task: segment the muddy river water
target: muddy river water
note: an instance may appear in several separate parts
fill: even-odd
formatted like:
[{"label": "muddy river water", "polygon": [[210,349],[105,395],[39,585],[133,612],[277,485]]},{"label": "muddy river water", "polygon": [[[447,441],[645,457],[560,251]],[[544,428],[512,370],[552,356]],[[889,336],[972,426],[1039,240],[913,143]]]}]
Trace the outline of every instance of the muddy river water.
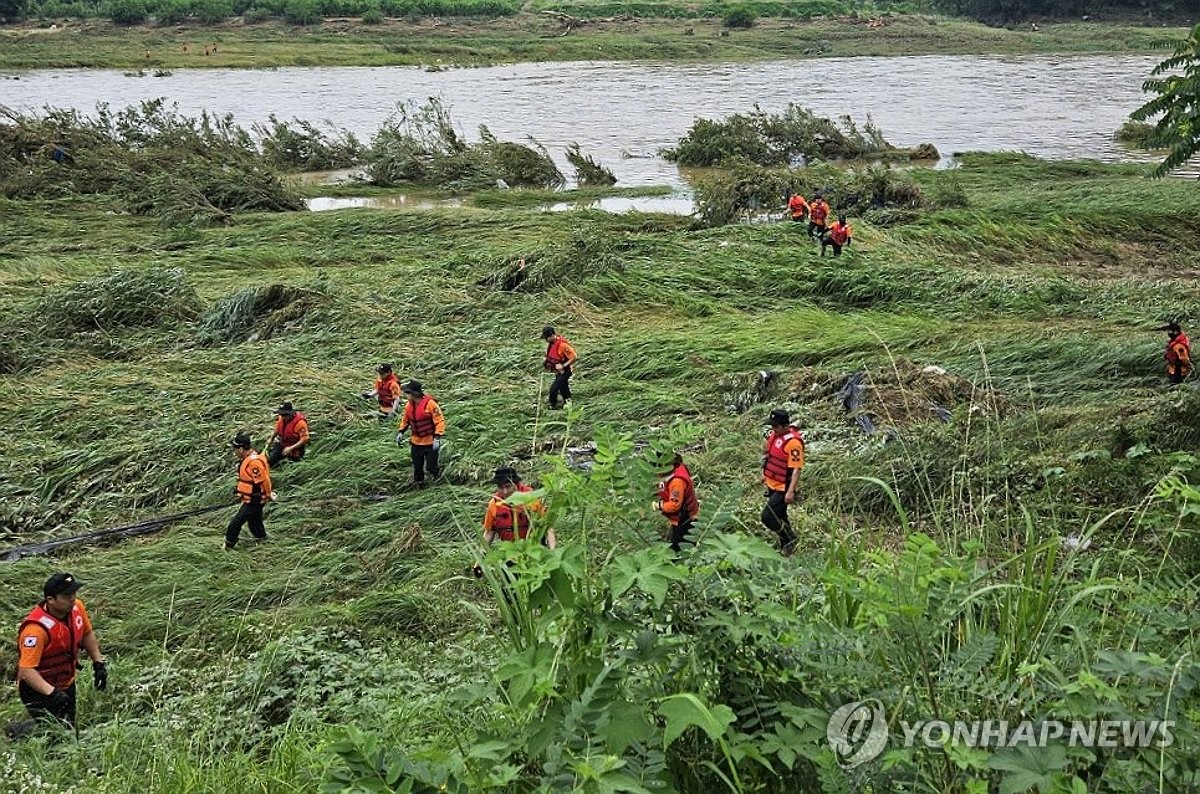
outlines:
[{"label": "muddy river water", "polygon": [[118,108],[154,97],[165,97],[190,114],[202,109],[231,114],[245,127],[270,116],[332,122],[368,140],[399,103],[440,97],[448,107],[455,123],[472,138],[481,122],[501,139],[522,140],[529,134],[546,146],[569,174],[561,153],[571,140],[616,172],[620,185],[683,185],[676,168],[656,155],[659,149],[676,143],[696,117],[717,118],[757,106],[775,112],[792,102],[804,104],[823,116],[850,114],[861,123],[869,114],[891,142],[904,147],[931,141],[944,155],[963,150],[1022,150],[1050,158],[1126,159],[1130,154],[1112,141],[1112,133],[1144,99],[1140,87],[1156,59],[1151,56],[1107,55],[1101,56],[940,56],[823,59],[732,64],[617,63],[613,62],[539,63],[432,71],[409,67],[180,70],[165,76],[135,76],[107,70],[38,70],[0,74],[0,104],[25,111],[48,105],[92,110],[99,101]]}]

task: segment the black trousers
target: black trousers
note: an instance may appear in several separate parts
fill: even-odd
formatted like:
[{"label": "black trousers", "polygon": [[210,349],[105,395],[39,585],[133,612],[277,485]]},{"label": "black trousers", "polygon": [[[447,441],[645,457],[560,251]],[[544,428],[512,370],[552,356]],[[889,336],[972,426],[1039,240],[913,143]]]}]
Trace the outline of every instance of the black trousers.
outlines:
[{"label": "black trousers", "polygon": [[825,255],[826,246],[830,246],[833,248],[834,256],[836,257],[840,256],[843,246],[831,240],[827,237],[822,237],[821,242],[821,256]]},{"label": "black trousers", "polygon": [[549,404],[552,408],[557,407],[556,401],[560,396],[563,404],[572,397],[569,385],[569,380],[572,373],[570,367],[565,367],[562,372],[557,372],[549,392]]},{"label": "black trousers", "polygon": [[291,455],[285,455],[283,451],[285,444],[281,441],[274,442],[269,450],[268,459],[268,466],[275,469],[282,461],[287,460],[297,461],[303,458],[306,452],[307,445],[300,446],[298,450]]},{"label": "black trousers", "polygon": [[818,237],[824,234],[826,228],[824,224],[818,224],[810,220],[807,229],[807,233],[810,238],[814,237]]},{"label": "black trousers", "polygon": [[768,529],[777,533],[779,537],[780,549],[784,554],[790,554],[795,548],[797,537],[793,532],[787,514],[787,505],[784,491],[768,490],[767,502],[761,514],[761,522]]},{"label": "black trousers", "polygon": [[689,518],[676,525],[671,526],[669,532],[669,541],[671,549],[676,552],[681,551],[681,544],[688,540],[688,535],[694,527],[693,520]]},{"label": "black trousers", "polygon": [[49,705],[49,697],[40,693],[22,681],[18,688],[20,699],[31,716],[36,719],[57,720],[63,721],[73,726],[76,719],[76,686],[75,681],[63,691],[67,694],[69,701],[65,706],[56,709]]},{"label": "black trousers", "polygon": [[410,444],[412,457],[414,483],[421,483],[425,481],[426,470],[433,478],[440,475],[439,453],[433,449],[433,445],[424,445]]},{"label": "black trousers", "polygon": [[238,541],[241,529],[244,525],[249,524],[250,531],[254,537],[265,540],[267,535],[263,521],[263,507],[261,503],[250,502],[252,503],[243,503],[238,512],[230,522],[227,528],[225,538],[225,547],[231,549],[235,547]]}]

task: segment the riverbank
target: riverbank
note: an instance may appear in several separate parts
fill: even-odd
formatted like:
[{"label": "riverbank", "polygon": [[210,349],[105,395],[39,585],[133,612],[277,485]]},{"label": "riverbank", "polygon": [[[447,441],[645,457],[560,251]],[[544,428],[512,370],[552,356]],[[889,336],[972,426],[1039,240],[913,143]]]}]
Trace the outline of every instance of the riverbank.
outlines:
[{"label": "riverbank", "polygon": [[299,27],[273,22],[249,25],[234,21],[215,26],[127,27],[99,21],[56,21],[56,28],[25,26],[0,28],[0,69],[65,68],[167,69],[237,67],[425,65],[431,67],[541,61],[615,60],[654,60],[678,62],[741,61],[788,58],[946,54],[1117,53],[1154,53],[1156,41],[1186,34],[1186,28],[1146,27],[1104,22],[1046,23],[1037,31],[994,28],[962,20],[928,16],[888,16],[883,27],[870,27],[866,18],[822,18],[809,21],[761,19],[750,29],[729,30],[717,20],[634,19],[572,19],[529,13],[495,20],[462,19],[388,20],[374,26],[350,19],[328,20],[320,26]]},{"label": "riverbank", "polygon": [[[236,472],[227,441],[242,427],[262,442],[283,399],[307,413],[314,438],[309,456],[272,472],[282,498],[268,509],[269,544],[220,552],[224,515],[183,521],[159,536],[4,568],[0,617],[16,626],[52,568],[78,574],[113,676],[106,694],[81,683],[82,741],[36,740],[0,746],[15,787],[126,793],[314,791],[337,776],[415,775],[461,747],[485,747],[478,780],[446,791],[562,790],[529,747],[569,747],[590,710],[611,708],[642,737],[606,751],[631,765],[659,752],[642,790],[718,791],[710,758],[735,767],[749,790],[802,790],[819,773],[886,791],[900,780],[952,792],[965,773],[925,747],[843,774],[825,741],[828,705],[878,694],[900,719],[959,712],[1011,720],[1052,712],[1096,720],[1170,701],[1176,744],[1122,756],[1119,765],[1060,755],[1054,772],[1101,790],[1137,790],[1191,773],[1198,702],[1194,662],[1197,544],[1193,501],[1158,483],[1172,471],[1196,482],[1198,431],[1200,393],[1165,386],[1161,321],[1199,315],[1200,195],[1193,184],[1148,181],[1141,166],[1054,162],[1000,153],[966,156],[954,171],[913,170],[931,208],[853,218],[854,244],[833,261],[792,222],[698,229],[687,218],[479,205],[448,210],[241,213],[214,227],[165,225],[101,194],[0,202],[2,338],[22,338],[2,373],[6,432],[0,435],[0,529],[12,544],[77,533],[227,500]],[[548,489],[560,550],[531,549],[520,582],[553,584],[538,595],[538,621],[575,609],[561,631],[538,630],[538,652],[517,656],[494,593],[471,576],[493,470],[504,464]],[[407,451],[360,397],[381,360],[422,381],[446,412],[447,479],[413,491]],[[759,521],[762,424],[772,407],[787,406],[808,437],[803,504],[791,508],[801,549],[781,559]],[[674,561],[657,538],[666,521],[650,506],[661,471],[633,443],[681,439],[702,500],[698,550]],[[662,716],[678,693],[694,693],[730,721],[729,734],[772,759],[770,770],[754,760],[663,740]],[[580,351],[573,411],[546,412],[539,329],[552,321]],[[974,748],[970,775],[998,786],[1009,775],[1004,748]],[[542,676],[517,693],[550,704],[550,714],[492,690],[514,668]],[[565,467],[591,441],[603,448],[590,478]],[[814,704],[813,730],[780,722],[797,703]],[[0,718],[22,715],[12,687],[0,696]],[[354,743],[370,739],[388,753],[357,756]],[[608,668],[630,689],[609,695]],[[1104,698],[1081,697],[1101,675]],[[866,389],[838,392],[859,371]],[[528,737],[545,729],[562,733],[539,745]],[[921,670],[970,671],[938,679]],[[896,489],[895,507],[875,481]]]}]

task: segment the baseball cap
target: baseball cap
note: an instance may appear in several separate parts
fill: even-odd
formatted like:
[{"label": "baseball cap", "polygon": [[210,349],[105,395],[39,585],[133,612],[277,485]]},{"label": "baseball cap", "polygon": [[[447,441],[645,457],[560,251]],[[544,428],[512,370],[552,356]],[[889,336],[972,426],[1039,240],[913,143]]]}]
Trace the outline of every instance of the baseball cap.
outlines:
[{"label": "baseball cap", "polygon": [[43,587],[43,593],[45,597],[50,597],[65,594],[74,594],[83,584],[71,574],[66,572],[60,572],[54,574],[48,578]]},{"label": "baseball cap", "polygon": [[292,402],[283,402],[278,409],[273,412],[277,415],[286,415],[288,416],[296,414]]},{"label": "baseball cap", "polygon": [[237,434],[230,443],[231,448],[249,449],[252,448],[252,441],[250,437],[247,433],[242,432]]}]

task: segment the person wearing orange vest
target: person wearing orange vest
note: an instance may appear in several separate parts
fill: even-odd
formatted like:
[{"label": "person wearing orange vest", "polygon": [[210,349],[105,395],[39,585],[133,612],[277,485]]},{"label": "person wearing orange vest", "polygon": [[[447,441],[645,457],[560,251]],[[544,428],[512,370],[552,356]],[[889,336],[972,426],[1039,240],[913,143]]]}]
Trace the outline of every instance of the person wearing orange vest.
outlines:
[{"label": "person wearing orange vest", "polygon": [[558,334],[553,326],[547,325],[542,328],[541,338],[548,343],[544,361],[544,370],[556,373],[549,394],[549,405],[551,409],[559,408],[558,400],[560,396],[562,407],[571,397],[569,383],[576,358],[576,351],[565,338]]},{"label": "person wearing orange vest", "polygon": [[834,257],[839,257],[844,246],[850,246],[852,242],[853,227],[847,223],[845,215],[838,215],[837,221],[830,225],[820,239],[821,245],[820,256],[824,257],[827,246],[832,246]]},{"label": "person wearing orange vest", "polygon": [[274,413],[277,417],[273,431],[266,443],[269,449],[268,464],[272,467],[278,466],[283,460],[299,461],[304,457],[310,438],[308,426],[305,415],[295,410],[291,402],[284,402]]},{"label": "person wearing orange vest", "polygon": [[1167,369],[1168,379],[1171,384],[1179,384],[1190,375],[1193,370],[1189,339],[1182,329],[1178,322],[1173,321],[1158,329],[1167,331],[1168,341],[1164,355]]},{"label": "person wearing orange vest", "polygon": [[410,379],[402,388],[407,400],[396,438],[397,445],[401,443],[405,432],[411,430],[410,441],[415,486],[419,488],[426,486],[425,476],[426,468],[432,477],[440,476],[439,455],[445,430],[445,420],[439,405],[432,397],[424,393],[422,383]]},{"label": "person wearing orange vest", "polygon": [[670,525],[669,538],[670,548],[678,553],[699,514],[699,506],[691,473],[684,463],[682,456],[676,452],[672,461],[672,470],[658,486],[658,494],[655,506],[667,519]]},{"label": "person wearing orange vest", "polygon": [[17,674],[18,695],[33,720],[10,724],[8,734],[14,738],[30,731],[39,719],[58,719],[74,727],[76,715],[76,674],[80,649],[85,650],[92,662],[94,688],[101,691],[106,690],[108,679],[106,664],[84,604],[74,595],[83,584],[69,573],[61,572],[50,576],[43,586],[43,601],[33,608],[21,623],[18,634],[19,656]]},{"label": "person wearing orange vest", "polygon": [[825,233],[826,223],[830,211],[830,207],[823,197],[821,193],[817,193],[810,205],[809,222],[807,231],[809,238],[820,237]]},{"label": "person wearing orange vest", "polygon": [[[521,482],[521,477],[514,468],[505,466],[497,469],[493,479],[497,489],[488,502],[482,525],[484,543],[489,545],[498,540],[508,542],[527,539],[531,529],[531,513],[544,515],[545,507],[540,500],[518,505],[510,503],[510,498],[517,493],[529,493],[533,489]],[[548,526],[540,542],[551,550],[556,548],[557,542],[554,530]],[[482,566],[477,563],[472,570],[477,577],[483,576]]]},{"label": "person wearing orange vest", "polygon": [[391,365],[387,363],[381,363],[377,369],[378,376],[373,390],[362,393],[362,397],[368,400],[375,398],[378,403],[379,420],[384,420],[392,418],[398,409],[401,398],[401,387]]},{"label": "person wearing orange vest", "polygon": [[795,502],[800,474],[805,462],[805,451],[804,442],[799,429],[791,425],[788,412],[779,408],[770,412],[769,419],[771,427],[766,437],[763,459],[763,479],[766,490],[767,503],[761,514],[761,521],[766,528],[778,534],[781,552],[789,557],[794,551],[797,539],[791,528],[787,513],[788,506]]},{"label": "person wearing orange vest", "polygon": [[809,204],[801,194],[797,193],[789,193],[787,208],[790,213],[792,222],[802,222],[809,211]]},{"label": "person wearing orange vest", "polygon": [[230,444],[240,462],[235,493],[241,500],[241,508],[228,525],[225,536],[225,550],[235,549],[242,527],[248,523],[252,535],[260,541],[267,539],[263,518],[263,504],[267,501],[274,501],[278,497],[271,484],[268,461],[263,455],[254,449],[249,434],[239,432]]}]

